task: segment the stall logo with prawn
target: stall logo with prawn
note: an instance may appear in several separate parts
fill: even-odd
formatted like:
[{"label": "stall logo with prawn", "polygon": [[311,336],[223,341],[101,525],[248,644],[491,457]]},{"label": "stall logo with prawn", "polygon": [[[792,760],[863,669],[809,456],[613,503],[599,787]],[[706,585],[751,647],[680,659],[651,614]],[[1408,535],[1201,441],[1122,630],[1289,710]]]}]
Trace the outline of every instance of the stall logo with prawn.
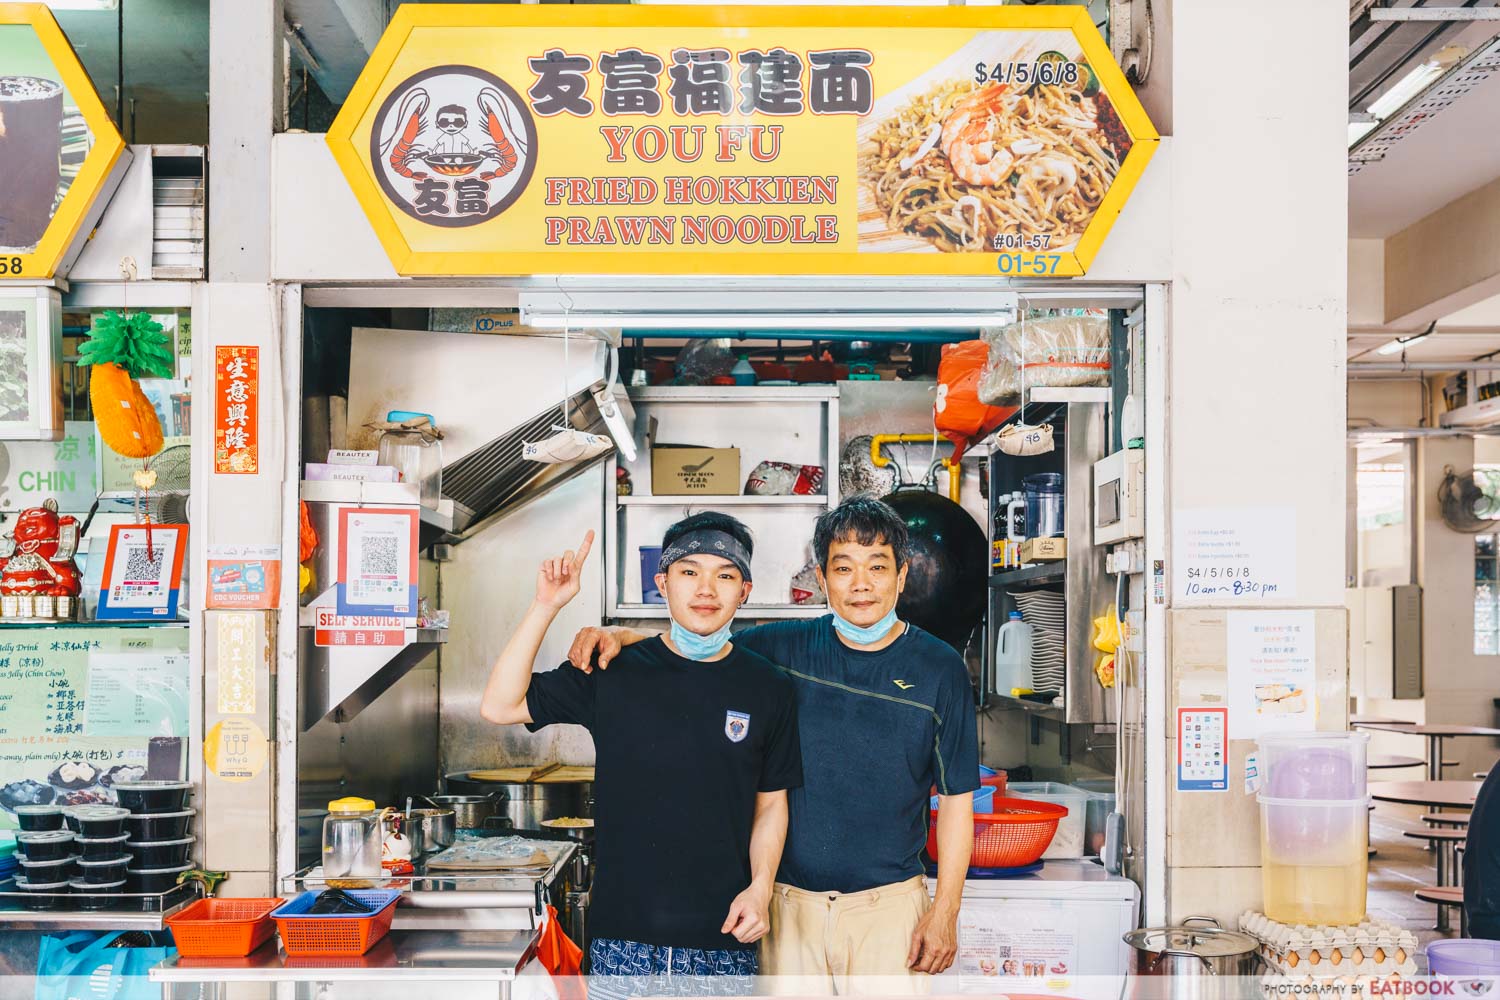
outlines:
[{"label": "stall logo with prawn", "polygon": [[536,161],[536,130],[531,114],[517,93],[500,78],[475,66],[438,66],[410,77],[392,91],[381,106],[371,134],[371,158],[378,181],[389,200],[411,216],[434,226],[466,227],[497,217],[515,202],[530,181]]}]

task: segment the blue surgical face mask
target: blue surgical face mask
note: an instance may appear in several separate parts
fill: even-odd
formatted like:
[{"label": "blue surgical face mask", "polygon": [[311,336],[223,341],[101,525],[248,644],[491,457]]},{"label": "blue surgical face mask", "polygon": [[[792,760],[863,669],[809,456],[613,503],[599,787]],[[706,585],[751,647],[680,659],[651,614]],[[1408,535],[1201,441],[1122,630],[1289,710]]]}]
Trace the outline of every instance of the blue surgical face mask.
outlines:
[{"label": "blue surgical face mask", "polygon": [[861,627],[840,616],[836,611],[832,612],[834,629],[844,638],[857,645],[871,645],[883,639],[895,625],[898,619],[896,609],[893,605],[889,612],[873,625]]},{"label": "blue surgical face mask", "polygon": [[730,640],[730,621],[714,632],[707,635],[695,633],[683,627],[674,618],[670,626],[670,637],[673,644],[682,655],[691,659],[701,661],[709,659],[717,655]]}]

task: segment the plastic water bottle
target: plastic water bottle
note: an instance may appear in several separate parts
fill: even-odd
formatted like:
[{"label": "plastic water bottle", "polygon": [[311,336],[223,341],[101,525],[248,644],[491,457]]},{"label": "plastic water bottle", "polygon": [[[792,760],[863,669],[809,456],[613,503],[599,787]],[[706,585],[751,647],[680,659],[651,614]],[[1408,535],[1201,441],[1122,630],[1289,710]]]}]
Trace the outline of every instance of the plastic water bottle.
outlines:
[{"label": "plastic water bottle", "polygon": [[736,385],[743,386],[752,386],[758,383],[756,373],[747,356],[742,354],[732,368],[730,373]]},{"label": "plastic water bottle", "polygon": [[1033,627],[1023,620],[1020,611],[1012,611],[1007,622],[999,630],[996,650],[995,693],[1008,696],[1014,688],[1031,689],[1033,685],[1031,667],[1033,640]]}]

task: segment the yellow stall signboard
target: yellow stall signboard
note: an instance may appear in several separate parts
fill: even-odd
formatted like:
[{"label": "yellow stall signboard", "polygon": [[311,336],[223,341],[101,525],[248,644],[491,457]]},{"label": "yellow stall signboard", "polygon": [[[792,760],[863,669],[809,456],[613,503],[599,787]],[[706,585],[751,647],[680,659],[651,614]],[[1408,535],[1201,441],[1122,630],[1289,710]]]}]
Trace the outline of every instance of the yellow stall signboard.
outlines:
[{"label": "yellow stall signboard", "polygon": [[77,238],[125,146],[71,47],[46,5],[39,3],[0,3],[0,279],[52,277]]},{"label": "yellow stall signboard", "polygon": [[996,274],[1023,277],[1083,274],[1157,146],[1158,136],[1084,8],[1045,6],[947,9],[407,5],[399,8],[328,135],[328,142],[398,272],[410,275],[573,273]]}]

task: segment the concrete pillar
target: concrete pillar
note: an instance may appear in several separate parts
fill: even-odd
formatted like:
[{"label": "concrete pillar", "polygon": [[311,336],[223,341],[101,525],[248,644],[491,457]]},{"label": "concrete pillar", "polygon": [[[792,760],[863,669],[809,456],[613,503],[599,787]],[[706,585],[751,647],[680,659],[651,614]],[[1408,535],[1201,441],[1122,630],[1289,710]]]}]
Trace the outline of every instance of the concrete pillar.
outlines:
[{"label": "concrete pillar", "polygon": [[1173,145],[1173,273],[1167,386],[1169,526],[1191,508],[1292,509],[1296,529],[1270,546],[1269,558],[1293,570],[1290,590],[1262,603],[1226,596],[1192,608],[1173,597],[1182,552],[1169,542],[1167,599],[1172,670],[1167,719],[1154,720],[1167,743],[1157,815],[1166,820],[1166,844],[1152,840],[1165,859],[1164,913],[1154,912],[1149,884],[1147,920],[1209,914],[1230,926],[1241,911],[1261,904],[1257,807],[1243,789],[1244,759],[1254,743],[1230,728],[1228,792],[1176,792],[1175,710],[1224,696],[1227,612],[1244,607],[1311,609],[1315,614],[1320,729],[1342,729],[1346,722],[1347,665],[1344,603],[1346,243],[1346,8],[1335,0],[1199,0],[1175,4],[1170,35]]},{"label": "concrete pillar", "polygon": [[[297,547],[283,545],[283,487],[289,453],[295,478],[295,450],[287,442],[296,429],[297,368],[284,365],[284,295],[271,283],[272,137],[282,126],[284,97],[284,27],[280,0],[212,0],[210,15],[209,281],[195,291],[195,385],[203,402],[195,414],[194,492],[196,540],[193,550],[193,579],[200,599],[207,584],[207,562],[222,546],[280,546],[284,582],[278,605],[293,617],[279,623],[276,611],[205,612],[202,598],[193,607],[202,617],[194,663],[205,679],[205,733],[194,734],[197,747],[213,737],[213,724],[226,721],[241,746],[247,733],[267,743],[254,777],[225,780],[206,767],[200,810],[200,845],[206,865],[232,873],[222,892],[234,896],[274,894],[276,873],[273,798],[276,774],[275,678],[278,646],[278,629],[295,628]],[[257,442],[257,469],[252,473],[224,471],[215,464],[216,353],[226,346],[252,346],[258,350],[257,416],[249,428]],[[250,712],[214,699],[222,671],[253,663],[255,697]],[[295,681],[279,697],[293,697]]]}]

